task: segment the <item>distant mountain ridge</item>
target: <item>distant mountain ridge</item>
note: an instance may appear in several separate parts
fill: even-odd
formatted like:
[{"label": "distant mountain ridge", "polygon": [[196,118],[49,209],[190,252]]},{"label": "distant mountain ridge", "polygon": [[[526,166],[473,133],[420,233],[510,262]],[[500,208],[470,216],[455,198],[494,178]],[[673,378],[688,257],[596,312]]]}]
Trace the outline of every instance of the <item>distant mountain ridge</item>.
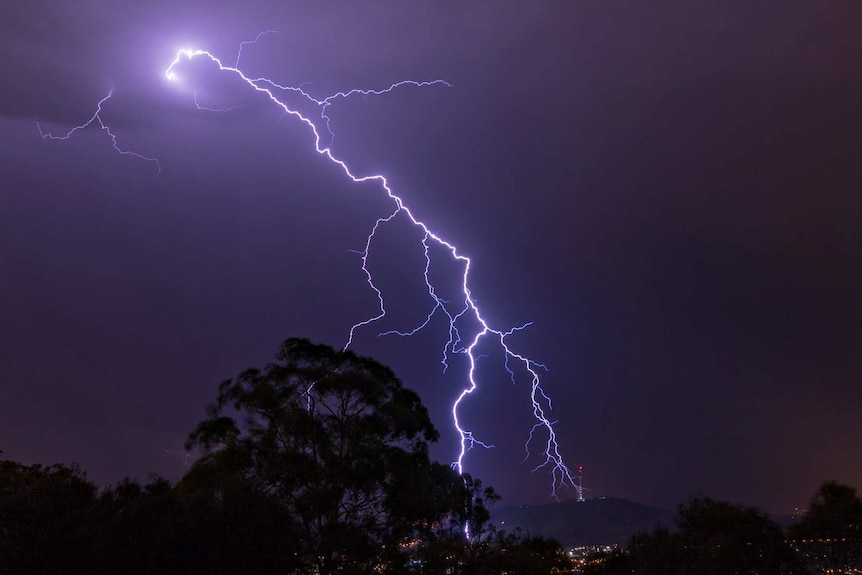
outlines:
[{"label": "distant mountain ridge", "polygon": [[509,506],[491,510],[491,521],[497,527],[510,532],[519,526],[531,535],[541,535],[555,538],[566,547],[613,544],[626,545],[635,533],[651,530],[660,525],[672,530],[675,524],[673,512],[622,499],[606,497],[586,500],[582,502],[571,501],[531,506]]}]

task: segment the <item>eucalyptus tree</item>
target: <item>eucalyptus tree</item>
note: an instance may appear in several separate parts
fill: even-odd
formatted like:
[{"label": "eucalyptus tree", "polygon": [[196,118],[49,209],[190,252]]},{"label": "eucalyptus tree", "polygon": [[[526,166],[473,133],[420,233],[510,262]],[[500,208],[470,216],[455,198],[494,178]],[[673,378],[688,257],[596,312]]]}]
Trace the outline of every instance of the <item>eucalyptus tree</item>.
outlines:
[{"label": "eucalyptus tree", "polygon": [[439,437],[417,393],[406,388],[391,369],[370,358],[292,337],[281,345],[274,362],[262,368],[251,368],[219,385],[217,398],[208,408],[208,417],[191,433],[187,447],[204,451],[189,477],[221,473],[237,478],[269,498],[292,517],[292,532],[297,539],[306,568],[321,573],[368,572],[386,562],[397,568],[399,549],[434,526],[449,509],[452,475],[428,459],[428,444]]}]

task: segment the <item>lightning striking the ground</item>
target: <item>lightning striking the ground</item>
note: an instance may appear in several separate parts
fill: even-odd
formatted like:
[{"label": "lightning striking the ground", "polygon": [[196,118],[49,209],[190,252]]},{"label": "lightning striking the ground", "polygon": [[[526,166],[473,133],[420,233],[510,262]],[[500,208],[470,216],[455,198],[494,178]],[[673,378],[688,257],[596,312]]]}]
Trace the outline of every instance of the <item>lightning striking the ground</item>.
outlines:
[{"label": "lightning striking the ground", "polygon": [[[264,77],[253,78],[246,75],[239,67],[243,47],[258,42],[263,35],[278,33],[271,30],[260,33],[254,40],[241,43],[234,66],[227,65],[207,50],[180,50],[164,72],[169,81],[180,81],[182,66],[195,59],[202,59],[217,67],[219,73],[231,74],[282,111],[282,118],[291,117],[307,126],[312,136],[316,152],[325,157],[355,183],[376,182],[393,204],[392,211],[378,218],[367,235],[363,249],[358,252],[367,284],[377,297],[378,310],[369,317],[356,323],[349,329],[345,349],[351,346],[358,331],[372,326],[386,316],[386,306],[383,292],[376,284],[368,262],[378,231],[398,218],[404,218],[421,231],[421,243],[424,254],[424,282],[432,309],[420,324],[407,331],[383,331],[378,336],[410,336],[426,328],[435,317],[442,316],[448,324],[448,334],[443,345],[441,362],[445,371],[449,366],[450,354],[461,354],[466,357],[468,366],[464,385],[451,406],[452,421],[459,438],[457,454],[452,465],[459,473],[464,473],[466,454],[475,447],[494,447],[477,438],[463,422],[459,414],[461,406],[478,387],[477,368],[481,356],[479,349],[486,341],[495,343],[504,357],[504,366],[514,383],[517,377],[512,365],[520,365],[530,380],[530,402],[535,423],[528,435],[524,447],[529,459],[531,445],[542,444],[540,461],[531,471],[548,470],[551,476],[551,495],[556,498],[559,487],[577,487],[576,476],[569,469],[561,456],[553,421],[546,415],[552,408],[550,399],[541,386],[540,371],[547,370],[545,366],[514,350],[507,341],[510,336],[528,327],[530,323],[504,330],[492,326],[485,318],[472,292],[470,283],[471,259],[461,253],[456,246],[436,233],[410,209],[402,197],[394,192],[383,174],[358,174],[332,151],[334,136],[327,110],[335,101],[356,96],[382,95],[404,86],[425,87],[438,85],[452,87],[443,80],[422,81],[404,80],[376,90],[349,89],[320,99],[309,94],[303,87],[284,86]],[[432,248],[445,252],[461,270],[459,280],[460,294],[455,302],[441,297],[430,275],[433,259]],[[43,138],[68,139],[75,132],[96,122],[111,136],[115,150],[155,163],[160,168],[157,160],[119,148],[115,137],[100,116],[103,104],[111,97],[110,93],[99,103],[96,113],[88,122],[72,129],[64,136],[54,136],[40,132]],[[320,113],[316,121],[281,100],[278,95],[283,92],[297,94],[318,108]],[[225,112],[233,108],[209,108],[199,104],[196,91],[194,97],[196,107],[201,110]]]}]

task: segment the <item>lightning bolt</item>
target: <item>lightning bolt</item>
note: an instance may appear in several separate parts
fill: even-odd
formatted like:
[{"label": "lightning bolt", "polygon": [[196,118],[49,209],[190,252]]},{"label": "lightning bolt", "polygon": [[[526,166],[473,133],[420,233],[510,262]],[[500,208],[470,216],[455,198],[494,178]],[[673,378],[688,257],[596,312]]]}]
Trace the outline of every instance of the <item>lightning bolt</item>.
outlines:
[{"label": "lightning bolt", "polygon": [[[312,97],[303,87],[283,86],[265,77],[251,78],[239,69],[243,46],[257,43],[263,35],[278,32],[270,30],[259,33],[255,39],[241,43],[234,66],[228,66],[207,50],[180,50],[164,72],[168,80],[179,80],[178,68],[183,63],[200,58],[208,60],[222,72],[232,74],[282,111],[282,118],[291,117],[306,125],[313,136],[315,150],[337,167],[354,183],[376,182],[393,204],[392,212],[377,219],[366,237],[364,249],[358,252],[367,284],[377,297],[379,310],[369,317],[354,324],[349,330],[345,350],[351,346],[358,330],[371,326],[386,316],[385,300],[367,263],[378,230],[398,218],[405,218],[422,233],[421,243],[424,251],[424,283],[433,308],[420,324],[407,331],[392,330],[381,332],[377,336],[410,336],[426,328],[435,316],[442,315],[448,323],[448,336],[442,348],[442,370],[448,369],[450,354],[461,354],[467,357],[468,369],[465,383],[452,405],[450,414],[459,438],[457,456],[451,466],[463,475],[466,454],[475,447],[494,447],[480,440],[463,424],[459,415],[460,407],[478,387],[476,371],[480,359],[479,346],[487,340],[495,343],[504,356],[504,366],[514,384],[517,377],[511,364],[519,365],[529,374],[531,407],[535,422],[524,445],[529,459],[531,444],[542,443],[542,460],[532,471],[548,469],[551,476],[551,495],[557,499],[557,489],[563,486],[576,487],[575,478],[561,456],[553,422],[545,414],[552,409],[551,399],[541,386],[540,371],[548,370],[545,366],[515,351],[507,341],[510,336],[529,327],[531,323],[504,330],[492,326],[484,317],[470,287],[471,259],[460,252],[456,246],[436,233],[413,213],[400,196],[396,194],[383,174],[357,175],[345,161],[335,155],[332,150],[334,138],[327,110],[335,101],[358,95],[382,95],[403,86],[423,87],[437,85],[452,86],[443,80],[423,81],[403,80],[383,89],[369,90],[354,89],[340,92],[322,99]],[[455,302],[442,299],[430,278],[432,259],[430,252],[432,246],[443,249],[463,270],[460,276],[460,294]],[[276,90],[298,94],[318,107],[325,130],[326,138],[313,120],[278,98]],[[54,136],[40,132],[43,138],[65,139],[96,121],[111,137],[116,151],[159,164],[156,159],[118,148],[116,139],[100,116],[102,104],[110,98],[110,93],[99,103],[96,113],[88,122],[72,129],[64,136]],[[233,108],[209,108],[200,104],[195,93],[195,104],[198,109],[224,112]],[[469,333],[462,333],[466,322],[474,324]],[[545,436],[543,442],[535,436],[540,432]]]},{"label": "lightning bolt", "polygon": [[161,166],[157,158],[145,156],[136,152],[120,148],[117,141],[117,136],[112,132],[110,128],[104,121],[101,116],[103,105],[113,96],[113,89],[111,89],[106,96],[99,101],[95,112],[92,117],[84,123],[71,128],[65,135],[56,135],[43,131],[41,125],[37,120],[36,125],[42,139],[59,140],[68,140],[77,132],[97,123],[101,130],[108,134],[112,142],[113,148],[122,155],[129,155],[150,162],[154,163],[157,169],[157,174],[161,174]]},{"label": "lightning bolt", "polygon": [[239,67],[243,49],[247,45],[251,45],[256,44],[260,41],[262,37],[268,34],[278,34],[282,33],[278,30],[265,30],[258,33],[256,37],[252,40],[248,40],[240,42],[237,54],[236,62],[234,68],[238,69]]}]

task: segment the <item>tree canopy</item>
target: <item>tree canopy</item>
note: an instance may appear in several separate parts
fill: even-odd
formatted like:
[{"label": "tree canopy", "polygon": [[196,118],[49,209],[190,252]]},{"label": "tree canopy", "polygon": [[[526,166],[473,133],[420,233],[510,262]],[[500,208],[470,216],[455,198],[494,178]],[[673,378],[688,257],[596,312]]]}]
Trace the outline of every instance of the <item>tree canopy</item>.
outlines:
[{"label": "tree canopy", "polygon": [[442,487],[433,480],[448,480],[428,458],[428,443],[439,436],[417,394],[406,388],[387,366],[349,351],[341,351],[303,339],[286,339],[276,356],[276,361],[262,369],[250,368],[219,386],[217,400],[208,408],[208,417],[191,433],[188,448],[202,448],[206,453],[196,464],[189,477],[227,472],[247,482],[255,490],[274,498],[293,517],[305,558],[322,573],[350,571],[365,572],[380,559],[380,550],[394,547],[414,530],[426,528],[446,512],[445,500],[432,495]]},{"label": "tree canopy", "polygon": [[832,481],[828,481],[821,486],[814,496],[806,513],[801,521],[791,527],[790,532],[791,536],[796,539],[841,539],[862,540],[862,499],[857,496],[855,488]]},{"label": "tree canopy", "polygon": [[814,496],[806,513],[800,522],[791,526],[789,530],[789,535],[811,566],[824,571],[836,573],[862,569],[862,501],[854,488],[831,480],[821,485]]},{"label": "tree canopy", "polygon": [[604,575],[637,573],[641,575],[714,575],[738,574],[753,575],[801,575],[807,573],[799,558],[785,541],[781,527],[755,508],[736,505],[704,497],[692,499],[680,506],[677,517],[677,530],[673,532],[663,528],[635,536],[625,552],[610,557],[604,562],[586,571],[593,575]]},{"label": "tree canopy", "polygon": [[25,465],[12,461],[0,460],[0,573],[11,575],[30,573],[61,574],[73,572],[87,561],[83,543],[84,539],[83,527],[86,519],[86,513],[95,498],[96,488],[78,467],[58,464],[49,466]]}]

